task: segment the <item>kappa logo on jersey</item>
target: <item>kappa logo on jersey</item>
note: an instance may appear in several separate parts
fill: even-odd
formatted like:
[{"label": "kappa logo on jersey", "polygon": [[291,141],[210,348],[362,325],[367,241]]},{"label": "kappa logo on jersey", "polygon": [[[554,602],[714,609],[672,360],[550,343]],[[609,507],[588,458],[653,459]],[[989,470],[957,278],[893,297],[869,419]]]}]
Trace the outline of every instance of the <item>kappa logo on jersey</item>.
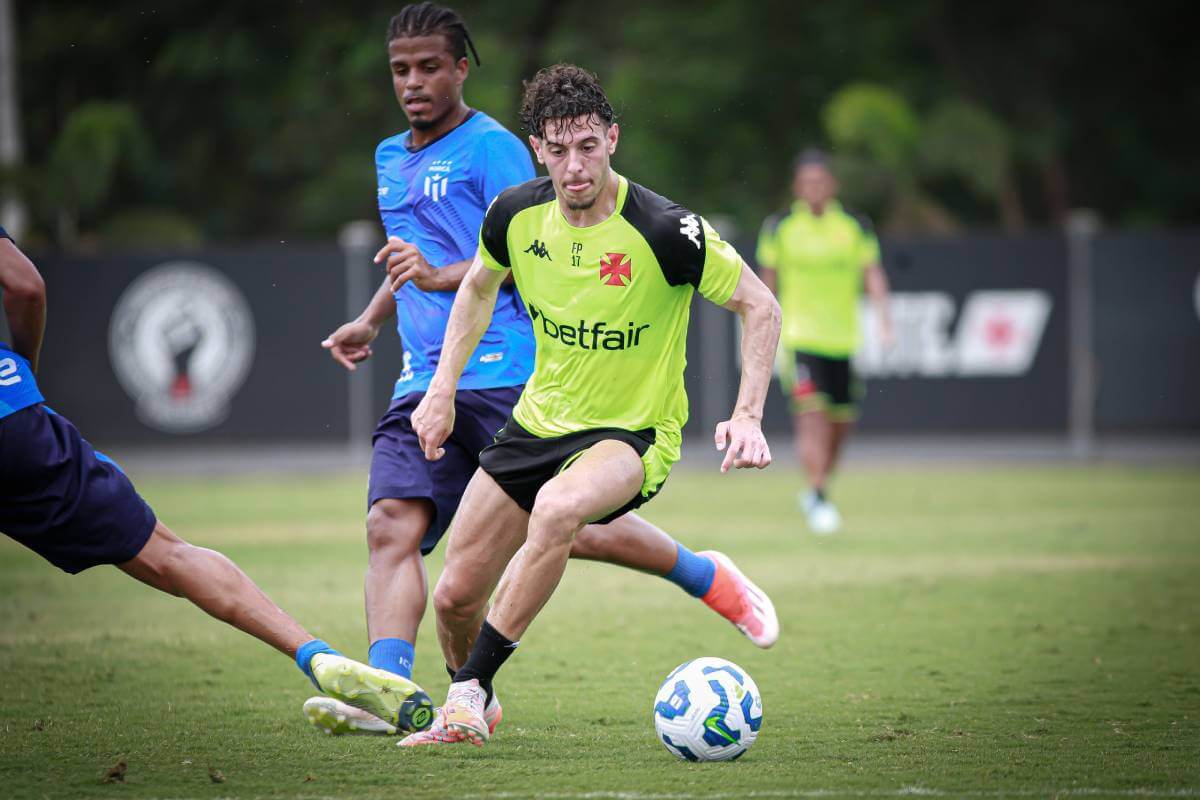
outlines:
[{"label": "kappa logo on jersey", "polygon": [[557,322],[549,318],[536,306],[530,303],[529,310],[532,321],[536,322],[540,320],[542,332],[549,338],[559,341],[565,345],[578,347],[584,350],[623,350],[639,346],[642,332],[652,326],[629,322],[625,328],[609,328],[607,323],[602,321],[593,323],[580,319],[578,325]]},{"label": "kappa logo on jersey", "polygon": [[433,201],[438,202],[446,196],[448,189],[449,175],[452,165],[452,160],[436,160],[431,163],[424,181],[423,193]]},{"label": "kappa logo on jersey", "polygon": [[600,261],[599,271],[600,277],[604,285],[627,287],[631,282],[631,261],[625,253],[607,253]]},{"label": "kappa logo on jersey", "polygon": [[700,238],[700,225],[695,214],[691,213],[681,219],[681,224],[680,233],[689,239],[698,249],[702,249]]},{"label": "kappa logo on jersey", "polygon": [[552,259],[544,243],[537,239],[534,239],[530,245],[523,251],[526,253],[531,253],[540,258],[552,261]]}]

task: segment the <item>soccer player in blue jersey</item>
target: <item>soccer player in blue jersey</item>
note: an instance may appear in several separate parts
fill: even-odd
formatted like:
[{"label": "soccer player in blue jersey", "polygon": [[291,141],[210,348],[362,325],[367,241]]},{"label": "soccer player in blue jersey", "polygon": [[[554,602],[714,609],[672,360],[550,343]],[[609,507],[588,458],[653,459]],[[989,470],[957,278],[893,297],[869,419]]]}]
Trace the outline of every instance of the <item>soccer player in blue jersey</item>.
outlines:
[{"label": "soccer player in blue jersey", "polygon": [[[367,527],[369,559],[365,591],[371,666],[411,676],[414,638],[426,607],[427,581],[423,559],[444,535],[478,464],[478,455],[506,421],[533,367],[534,339],[526,308],[511,282],[500,289],[490,323],[458,384],[455,426],[440,461],[427,461],[410,421],[436,369],[455,292],[476,254],[479,230],[486,209],[501,191],[535,177],[533,162],[523,142],[489,116],[467,105],[461,92],[469,73],[468,47],[474,50],[465,23],[455,11],[429,3],[407,6],[390,21],[387,44],[394,91],[411,129],[383,141],[376,150],[379,209],[389,241],[376,257],[390,271],[362,316],[338,328],[322,345],[349,370],[371,354],[370,344],[394,314],[405,353],[391,406],[376,428],[369,484]],[[760,647],[770,647],[778,637],[778,622],[769,598],[720,554],[694,553],[637,515],[627,514],[609,524],[586,526],[575,540],[570,556],[604,561],[663,576],[717,611]],[[391,728],[326,698],[315,698],[304,705],[312,724],[333,733],[392,732]],[[494,728],[502,712],[494,696],[487,709],[488,725]]]},{"label": "soccer player in blue jersey", "polygon": [[233,562],[220,553],[188,544],[163,525],[114,461],[94,450],[67,419],[47,408],[35,378],[45,323],[45,285],[35,266],[23,255],[4,229],[0,227],[0,293],[13,344],[0,343],[0,531],[29,548],[59,568],[73,574],[100,564],[113,564],[132,577],[170,594],[185,597],[204,611],[291,656],[318,688],[399,728],[427,729],[433,718],[429,697],[411,680],[346,659],[276,606]]}]

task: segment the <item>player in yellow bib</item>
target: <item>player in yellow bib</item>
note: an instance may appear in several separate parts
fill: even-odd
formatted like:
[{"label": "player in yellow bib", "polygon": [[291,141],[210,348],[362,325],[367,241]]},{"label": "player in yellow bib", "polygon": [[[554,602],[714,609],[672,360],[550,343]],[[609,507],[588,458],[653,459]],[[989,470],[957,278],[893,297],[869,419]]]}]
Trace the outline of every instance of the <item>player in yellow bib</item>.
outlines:
[{"label": "player in yellow bib", "polygon": [[768,466],[772,458],[761,430],[761,415],[780,327],[780,307],[768,289],[698,215],[616,174],[609,164],[620,134],[610,105],[594,75],[570,64],[541,70],[527,87],[521,115],[535,152],[550,174],[505,191],[492,204],[481,227],[479,253],[457,293],[437,371],[412,420],[428,458],[435,459],[453,426],[456,380],[486,327],[500,285],[511,273],[530,314],[536,342],[535,368],[507,424],[480,456],[480,468],[468,486],[450,536],[445,568],[435,591],[439,638],[448,665],[456,670],[447,701],[435,723],[437,741],[483,743],[490,736],[483,716],[493,678],[561,579],[575,534],[587,523],[605,523],[649,500],[659,490],[680,453],[680,432],[688,412],[683,376],[689,307],[694,292],[739,314],[743,325],[741,386],[732,417],[716,427],[717,448],[727,451],[721,469]]},{"label": "player in yellow bib", "polygon": [[864,285],[877,313],[880,334],[886,347],[891,338],[887,279],[881,266],[879,244],[867,219],[847,212],[836,199],[837,185],[825,153],[810,148],[798,158],[792,184],[796,200],[788,212],[771,217],[764,224],[756,253],[766,284],[778,295],[784,314],[782,342],[787,361],[781,371],[785,390],[792,398],[797,453],[806,470],[810,488],[799,500],[812,530],[820,534],[835,533],[840,526],[840,514],[827,495],[827,484],[854,418],[861,389],[850,361],[860,342],[858,307]]}]

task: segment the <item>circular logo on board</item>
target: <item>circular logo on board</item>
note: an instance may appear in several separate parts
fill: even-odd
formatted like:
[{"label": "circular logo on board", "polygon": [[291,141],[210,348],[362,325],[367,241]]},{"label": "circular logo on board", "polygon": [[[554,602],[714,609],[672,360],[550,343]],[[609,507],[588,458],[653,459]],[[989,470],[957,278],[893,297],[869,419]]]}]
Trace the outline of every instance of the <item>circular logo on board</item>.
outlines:
[{"label": "circular logo on board", "polygon": [[1194,301],[1198,318],[1200,318],[1200,274],[1198,272],[1194,292]]},{"label": "circular logo on board", "polygon": [[216,426],[228,416],[231,399],[244,382],[253,359],[255,340],[253,319],[247,301],[234,284],[214,268],[196,262],[178,261],[163,263],[140,275],[127,287],[116,304],[110,322],[109,355],[120,384],[136,402],[138,416],[146,425],[168,433],[194,433]]}]

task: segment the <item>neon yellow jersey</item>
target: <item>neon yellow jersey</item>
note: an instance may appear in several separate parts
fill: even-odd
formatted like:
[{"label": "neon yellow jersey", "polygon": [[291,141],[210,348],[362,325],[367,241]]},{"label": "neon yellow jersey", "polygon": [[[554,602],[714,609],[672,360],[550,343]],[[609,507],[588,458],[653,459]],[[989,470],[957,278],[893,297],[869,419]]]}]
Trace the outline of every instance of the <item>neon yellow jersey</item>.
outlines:
[{"label": "neon yellow jersey", "polygon": [[514,410],[515,421],[542,439],[600,427],[653,432],[654,444],[643,457],[645,469],[644,495],[656,491],[679,456],[680,432],[689,412],[684,385],[685,350],[690,306],[695,289],[717,305],[729,301],[741,276],[742,259],[700,216],[618,175],[618,194],[615,212],[601,223],[580,229],[569,224],[562,214],[550,178],[539,178],[502,192],[488,211],[481,228],[479,253],[485,266],[494,270],[511,270],[532,322],[536,345],[535,368]]},{"label": "neon yellow jersey", "polygon": [[805,351],[829,357],[844,358],[852,356],[859,344],[858,308],[865,268],[881,259],[878,241],[867,219],[847,213],[837,201],[831,201],[820,216],[813,215],[804,201],[797,201],[787,214],[774,216],[765,222],[758,241],[757,260],[761,267],[776,270],[777,290],[783,314],[782,344],[788,349]]}]

